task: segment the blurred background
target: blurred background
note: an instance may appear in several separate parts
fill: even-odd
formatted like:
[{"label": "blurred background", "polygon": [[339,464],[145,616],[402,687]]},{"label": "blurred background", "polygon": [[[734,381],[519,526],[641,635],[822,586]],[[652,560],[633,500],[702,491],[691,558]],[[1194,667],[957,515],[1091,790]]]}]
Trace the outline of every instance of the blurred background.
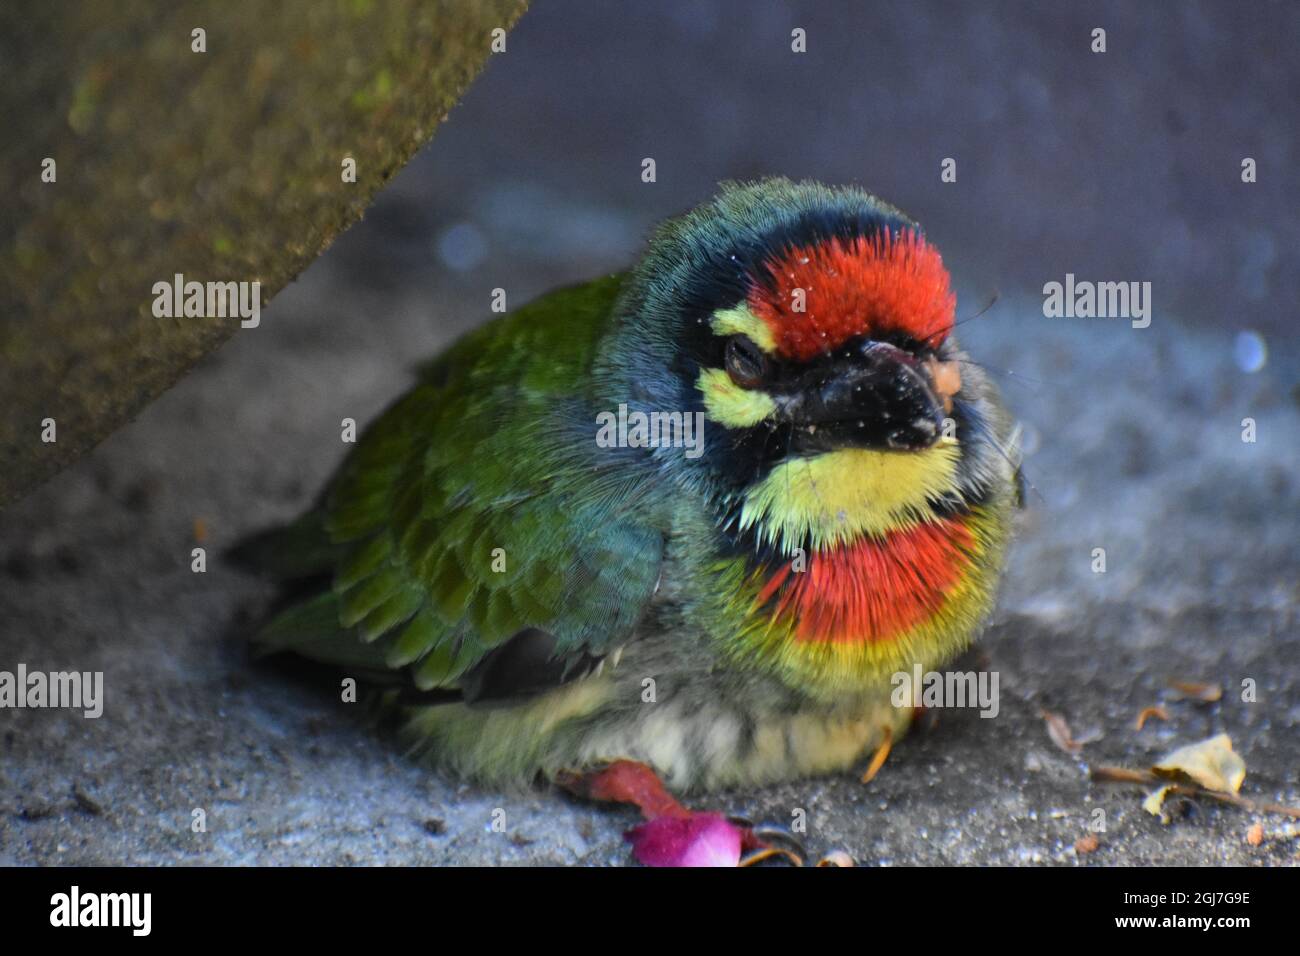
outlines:
[{"label": "blurred background", "polygon": [[[1254,4],[1247,15],[1235,4],[897,3],[538,4],[522,22],[437,139],[380,198],[364,227],[346,237],[346,265],[386,291],[399,284],[429,291],[451,279],[474,291],[535,264],[545,273],[541,285],[625,267],[653,222],[700,202],[721,179],[781,175],[863,185],[920,219],[970,293],[1039,294],[1044,282],[1065,276],[1151,280],[1161,315],[1223,329],[1285,333],[1293,320],[1300,286],[1300,223],[1291,189],[1300,159],[1294,92],[1300,88],[1300,10],[1293,4]],[[1257,160],[1258,182],[1241,183],[1242,158]],[[642,184],[640,162],[654,157],[659,181]],[[1105,28],[1107,53],[1091,53],[1091,30]],[[940,182],[940,162],[957,160],[957,182]],[[791,52],[791,30],[806,30],[807,53]]]},{"label": "blurred background", "polygon": [[[1248,764],[1247,790],[1260,800],[1300,800],[1300,636],[1297,632],[1298,508],[1300,221],[1295,200],[1300,153],[1300,7],[1290,3],[606,3],[539,0],[434,138],[347,233],[264,311],[261,328],[240,333],[131,425],[0,518],[0,665],[104,670],[109,703],[98,722],[56,712],[0,713],[0,862],[623,863],[626,819],[545,794],[499,795],[441,780],[409,764],[391,741],[343,713],[334,696],[246,658],[237,636],[265,609],[271,590],[214,562],[203,576],[188,570],[194,541],[218,548],[305,508],[342,456],[339,420],[367,421],[410,383],[415,364],[485,318],[496,286],[516,305],[551,287],[628,267],[653,224],[710,196],[719,180],[777,175],[863,185],[919,220],[953,272],[963,318],[963,344],[991,369],[1024,427],[1031,496],[995,623],[973,660],[1002,674],[1003,711],[995,721],[953,713],[902,743],[869,790],[847,778],[722,796],[724,809],[788,820],[791,806],[809,807],[813,847],[847,847],[862,863],[1276,863],[1294,860],[1297,841],[1272,825],[1260,847],[1243,842],[1250,813],[1188,804],[1168,828],[1140,809],[1142,793],[1089,784],[1087,769],[1098,762],[1143,767],[1174,746],[1227,730]],[[1151,282],[1152,323],[1043,317],[1042,286],[1069,273],[1082,280]],[[1043,712],[1062,714],[1085,745],[1080,754],[1063,753],[1044,731]],[[1174,699],[1170,681],[1210,682],[1226,690],[1217,704]],[[1093,853],[1074,848],[1098,806],[1110,825]],[[505,805],[516,822],[507,837],[484,830],[493,808]],[[1133,730],[1138,710],[1165,702],[1171,718]],[[209,808],[209,834],[189,832],[194,806]],[[956,159],[956,182],[940,182],[943,159]],[[1239,700],[1242,679],[1259,686],[1255,703]],[[1256,160],[1258,182],[1241,182],[1245,157]],[[656,182],[641,182],[642,159],[655,159]],[[1106,30],[1106,53],[1091,52],[1095,27]],[[806,30],[806,53],[791,52],[794,29]],[[1106,549],[1107,572],[1093,571],[1094,549]]]}]

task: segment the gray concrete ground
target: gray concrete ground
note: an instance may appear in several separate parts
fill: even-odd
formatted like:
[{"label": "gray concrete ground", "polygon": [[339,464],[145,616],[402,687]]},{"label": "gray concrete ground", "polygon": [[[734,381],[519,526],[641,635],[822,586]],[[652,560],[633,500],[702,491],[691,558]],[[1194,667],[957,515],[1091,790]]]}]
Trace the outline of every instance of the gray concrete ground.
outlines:
[{"label": "gray concrete ground", "polygon": [[[388,734],[367,727],[322,684],[248,659],[238,637],[273,592],[212,559],[205,575],[189,571],[197,520],[211,552],[303,508],[342,454],[339,419],[366,421],[409,383],[414,362],[485,317],[491,288],[506,287],[513,301],[626,264],[651,221],[705,197],[716,179],[769,172],[865,183],[926,222],[961,284],[960,313],[975,314],[997,288],[998,304],[962,329],[971,352],[993,369],[1026,429],[1031,496],[994,625],[966,663],[999,671],[1003,704],[996,719],[943,711],[899,744],[877,780],[827,779],[713,797],[716,808],[780,821],[805,808],[810,850],[846,849],[862,863],[1271,864],[1296,862],[1300,842],[1282,819],[1209,804],[1180,804],[1167,827],[1141,809],[1141,789],[1089,784],[1089,765],[1145,766],[1172,747],[1226,730],[1248,765],[1243,795],[1300,806],[1300,631],[1297,627],[1300,396],[1294,331],[1297,221],[1285,178],[1298,149],[1293,105],[1274,110],[1295,79],[1297,59],[1255,59],[1248,51],[1295,24],[1295,8],[1266,7],[1253,24],[1235,24],[1228,4],[1138,13],[1121,4],[1066,16],[1059,7],[791,8],[750,14],[733,5],[612,12],[542,0],[431,146],[393,184],[369,216],[263,312],[262,327],[244,332],[93,454],[0,517],[0,668],[103,670],[107,701],[97,721],[60,711],[0,710],[0,863],[621,864],[630,858],[620,835],[634,816],[581,805],[548,791],[503,794],[454,783],[409,763]],[[1070,271],[1087,278],[1153,281],[1154,318],[1145,330],[1121,320],[1043,318],[1041,285]],[[1110,67],[1088,59],[1077,31],[1096,18],[1110,25]],[[1171,700],[1171,680],[1216,682],[1227,690],[1216,705]],[[1085,745],[1075,758],[1051,743],[1041,710],[1062,714]],[[1251,187],[1240,183],[1235,156],[1258,152],[1272,171]],[[1074,850],[1098,807],[1108,824],[1092,854]],[[789,28],[808,26],[808,59],[788,61]],[[1170,718],[1133,729],[1139,710],[1164,701]],[[938,160],[958,156],[959,183],[939,186]],[[660,182],[640,184],[639,161],[657,156]],[[190,832],[193,809],[207,811],[207,833]],[[1106,548],[1107,572],[1092,572],[1093,548]],[[491,832],[493,809],[506,810],[506,833]],[[1256,421],[1257,442],[1242,442],[1242,419]],[[1266,839],[1254,847],[1244,837],[1258,819]],[[1256,702],[1240,700],[1244,679],[1256,682]]]}]

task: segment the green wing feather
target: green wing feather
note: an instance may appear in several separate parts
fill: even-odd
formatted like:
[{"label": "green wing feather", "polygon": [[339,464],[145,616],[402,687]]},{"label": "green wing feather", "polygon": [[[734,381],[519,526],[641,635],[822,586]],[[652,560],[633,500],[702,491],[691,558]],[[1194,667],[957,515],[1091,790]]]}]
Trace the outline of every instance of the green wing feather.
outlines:
[{"label": "green wing feather", "polygon": [[557,655],[602,654],[628,639],[656,588],[663,547],[663,533],[636,510],[638,490],[601,471],[594,452],[595,418],[585,395],[599,339],[607,327],[621,277],[617,276],[555,292],[467,336],[424,370],[421,381],[367,430],[334,479],[319,510],[291,525],[283,542],[304,559],[281,558],[280,565],[294,567],[330,553],[333,587],[279,613],[256,637],[263,650],[287,649],[326,662],[370,670],[405,668],[419,689],[450,688],[492,650],[528,628],[553,634]]}]

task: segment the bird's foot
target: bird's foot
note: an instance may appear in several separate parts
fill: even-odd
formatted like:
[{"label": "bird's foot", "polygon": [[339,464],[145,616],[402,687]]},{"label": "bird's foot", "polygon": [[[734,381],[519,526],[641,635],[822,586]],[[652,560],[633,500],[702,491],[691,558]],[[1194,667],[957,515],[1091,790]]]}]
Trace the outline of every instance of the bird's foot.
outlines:
[{"label": "bird's foot", "polygon": [[893,735],[892,728],[887,725],[883,729],[882,739],[860,779],[861,784],[870,783],[879,772],[891,752]]},{"label": "bird's foot", "polygon": [[806,858],[806,852],[800,839],[786,827],[775,824],[755,824],[742,818],[732,817],[730,822],[741,827],[743,836],[742,848],[744,852],[736,865],[743,867],[751,866],[770,860],[783,860],[794,866],[802,867]]},{"label": "bird's foot", "polygon": [[556,783],[584,799],[631,804],[638,808],[647,821],[625,833],[639,862],[649,866],[749,866],[770,859],[783,859],[797,866],[803,865],[804,850],[795,837],[781,827],[754,824],[715,812],[693,811],[682,805],[665,787],[653,769],[636,761],[618,760],[594,772],[567,772],[557,775]]}]

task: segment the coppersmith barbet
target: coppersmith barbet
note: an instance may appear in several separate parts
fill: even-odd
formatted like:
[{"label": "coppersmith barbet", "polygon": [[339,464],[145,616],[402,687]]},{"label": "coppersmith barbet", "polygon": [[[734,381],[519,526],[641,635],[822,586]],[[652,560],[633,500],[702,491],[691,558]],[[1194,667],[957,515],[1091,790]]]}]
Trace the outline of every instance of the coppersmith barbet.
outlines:
[{"label": "coppersmith barbet", "polygon": [[[891,675],[942,666],[975,638],[993,604],[1017,493],[1010,424],[986,375],[959,350],[953,335],[955,297],[939,254],[904,214],[861,190],[775,179],[724,187],[716,198],[658,228],[634,270],[554,292],[465,336],[426,368],[420,380],[365,432],[313,510],[289,528],[260,537],[242,551],[284,577],[308,582],[307,595],[272,619],[256,637],[263,649],[295,651],[386,687],[420,753],[450,771],[493,783],[522,782],[627,760],[646,765],[678,792],[767,782],[850,769],[907,726],[912,710],[890,705]],[[704,417],[698,449],[598,442],[599,415],[622,411]]]}]

